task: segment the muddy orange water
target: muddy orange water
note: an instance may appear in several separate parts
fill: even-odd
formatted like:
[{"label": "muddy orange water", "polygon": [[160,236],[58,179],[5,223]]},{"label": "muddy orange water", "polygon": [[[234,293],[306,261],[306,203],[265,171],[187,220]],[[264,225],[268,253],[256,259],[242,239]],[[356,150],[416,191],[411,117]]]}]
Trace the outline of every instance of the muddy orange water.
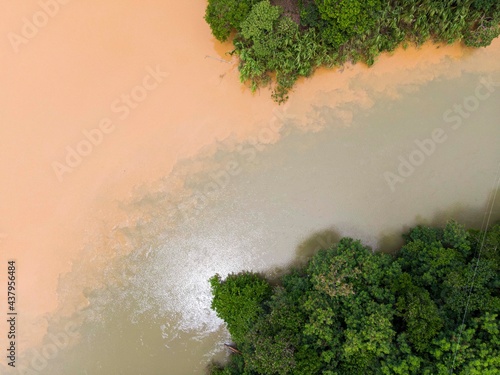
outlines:
[{"label": "muddy orange water", "polygon": [[[478,225],[495,185],[498,160],[498,89],[482,87],[483,93],[491,93],[488,99],[467,104],[475,109],[460,121],[475,118],[476,133],[469,127],[435,152],[412,177],[418,182],[392,184],[400,190],[392,191],[383,173],[397,171],[399,156],[412,153],[414,139],[428,137],[443,121],[443,113],[475,93],[483,79],[499,82],[500,40],[485,49],[469,50],[457,45],[399,49],[394,54],[381,56],[372,68],[348,65],[340,70],[319,70],[312,78],[299,81],[286,106],[276,106],[266,88],[254,94],[238,81],[237,62],[227,53],[232,47],[215,41],[203,19],[205,2],[143,1],[48,1],[1,2],[0,21],[0,171],[2,178],[0,189],[0,348],[7,349],[6,299],[7,260],[16,260],[16,349],[22,372],[7,367],[6,358],[0,359],[1,373],[100,374],[198,374],[214,354],[222,352],[220,344],[228,336],[210,310],[205,280],[215,272],[228,273],[246,267],[262,270],[291,261],[301,240],[294,235],[302,224],[310,233],[328,226],[348,235],[356,234],[376,246],[388,235],[382,229],[394,230],[426,220],[460,202],[473,210]],[[261,211],[252,213],[255,223],[242,234],[237,219],[219,227],[222,217],[233,217],[232,206],[215,198],[228,193],[233,204],[252,195],[255,189],[266,195],[266,186],[280,170],[299,168],[302,162],[286,159],[302,147],[311,151],[328,137],[341,148],[348,144],[388,156],[381,165],[374,164],[376,183],[359,180],[367,188],[356,195],[349,186],[324,183],[319,190],[338,192],[336,217],[324,217],[304,207],[305,217],[274,232],[290,240],[274,253],[266,253],[265,223],[274,216],[265,202]],[[382,203],[410,199],[430,180],[456,195],[431,190],[424,211],[416,212],[423,204],[406,207],[404,214],[394,206],[393,220],[380,220],[375,209],[359,207],[354,203],[376,191]],[[344,176],[370,163],[346,152],[335,155],[337,162],[345,166]],[[465,154],[462,176],[470,176],[463,192],[458,191],[452,158]],[[286,202],[308,202],[305,196],[323,195],[305,186]],[[358,134],[361,122],[385,125],[385,129],[367,125]],[[269,197],[283,197],[283,191],[270,189]],[[383,134],[396,137],[381,148]],[[299,176],[292,174],[282,185],[293,184]],[[205,245],[219,250],[218,257],[203,249]],[[394,151],[389,146],[400,142],[406,146]],[[195,227],[205,219],[213,226]],[[163,266],[151,268],[150,259]],[[445,169],[451,176],[438,179]],[[150,293],[153,302],[141,300]],[[256,257],[245,246],[263,255]],[[239,162],[227,155],[241,155]],[[225,239],[212,233],[226,232]]]}]

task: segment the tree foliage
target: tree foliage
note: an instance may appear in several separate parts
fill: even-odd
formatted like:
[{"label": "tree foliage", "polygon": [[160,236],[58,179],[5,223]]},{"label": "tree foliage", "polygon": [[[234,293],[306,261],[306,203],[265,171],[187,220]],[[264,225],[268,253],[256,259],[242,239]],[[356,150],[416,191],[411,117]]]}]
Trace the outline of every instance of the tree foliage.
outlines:
[{"label": "tree foliage", "polygon": [[224,41],[228,39],[232,31],[240,30],[240,25],[247,17],[252,7],[257,1],[255,0],[208,0],[208,4],[206,9],[205,18],[206,22],[210,25],[213,35],[220,41]]},{"label": "tree foliage", "polygon": [[229,275],[223,282],[218,274],[209,279],[214,297],[212,301],[211,308],[216,311],[217,315],[226,322],[229,331],[234,339],[238,341],[242,340],[246,333],[263,311],[262,306],[262,302],[268,298],[271,292],[271,288],[267,281],[255,274],[246,272],[236,275]]},{"label": "tree foliage", "polygon": [[427,41],[450,43],[461,41],[465,46],[476,47],[488,46],[500,33],[500,1],[496,0],[298,0],[287,2],[288,6],[295,6],[295,13],[300,15],[299,20],[289,18],[290,10],[285,11],[279,6],[273,6],[281,1],[276,0],[272,3],[267,0],[208,0],[205,19],[210,26],[213,34],[218,40],[226,41],[234,31],[234,51],[240,58],[240,77],[243,82],[249,82],[253,91],[271,82],[271,76],[275,73],[273,96],[276,101],[283,102],[299,77],[308,76],[319,66],[341,65],[347,61],[356,62],[361,61],[371,66],[381,52],[393,50],[402,43],[412,43],[419,45]]},{"label": "tree foliage", "polygon": [[354,239],[344,238],[335,246],[320,251],[303,267],[283,276],[274,288],[258,275],[250,273],[230,275],[223,282],[219,276],[212,277],[213,307],[226,322],[229,330],[242,355],[232,355],[228,364],[211,369],[213,375],[264,375],[419,374],[500,374],[500,224],[485,232],[466,229],[452,220],[443,228],[417,226],[404,236],[406,243],[395,256],[373,251]]},{"label": "tree foliage", "polygon": [[381,9],[382,5],[381,0],[316,0],[316,2],[321,18],[327,21],[327,25],[323,28],[323,39],[334,47],[338,47],[349,40],[351,37],[358,36],[360,37],[369,33],[370,29],[374,27],[377,16]]}]

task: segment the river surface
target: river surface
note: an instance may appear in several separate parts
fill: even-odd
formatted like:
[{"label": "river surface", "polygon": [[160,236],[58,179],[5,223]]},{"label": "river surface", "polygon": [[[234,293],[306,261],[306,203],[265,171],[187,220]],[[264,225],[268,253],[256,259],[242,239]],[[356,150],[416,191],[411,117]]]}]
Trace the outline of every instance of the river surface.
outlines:
[{"label": "river surface", "polygon": [[[247,270],[276,274],[345,236],[357,237],[377,251],[392,251],[400,245],[401,233],[417,223],[441,225],[451,217],[475,228],[500,219],[500,199],[494,201],[500,170],[500,40],[481,50],[430,44],[381,56],[372,68],[350,64],[339,70],[321,69],[310,79],[300,81],[285,106],[274,105],[266,88],[253,95],[238,79],[237,63],[226,53],[232,46],[215,42],[203,20],[205,2],[189,3],[153,0],[138,3],[129,0],[101,2],[93,0],[85,2],[72,1],[43,9],[37,1],[1,5],[0,34],[5,36],[0,47],[0,176],[0,268],[6,270],[8,259],[15,259],[17,267],[17,368],[9,368],[4,357],[0,361],[0,374],[87,375],[121,374],[126,375],[201,374],[212,359],[224,359],[228,333],[210,308],[209,276]],[[7,349],[7,319],[0,318],[0,348]],[[6,316],[5,293],[1,294],[0,314]],[[6,272],[0,271],[0,283],[6,286]]]}]

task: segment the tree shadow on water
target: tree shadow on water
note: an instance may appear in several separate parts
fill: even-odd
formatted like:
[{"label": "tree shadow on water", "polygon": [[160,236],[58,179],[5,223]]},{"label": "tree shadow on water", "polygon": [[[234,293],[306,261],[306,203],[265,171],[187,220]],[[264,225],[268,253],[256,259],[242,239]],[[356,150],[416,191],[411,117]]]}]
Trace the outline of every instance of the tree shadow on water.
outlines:
[{"label": "tree shadow on water", "polygon": [[[485,229],[486,224],[490,227],[500,222],[500,189],[497,188],[492,191],[484,202],[478,206],[466,205],[458,202],[450,206],[446,209],[436,211],[431,217],[424,217],[420,215],[415,216],[413,223],[403,225],[397,230],[386,230],[379,232],[377,236],[377,245],[374,250],[390,254],[395,254],[404,244],[403,235],[409,232],[410,229],[418,225],[434,227],[444,227],[449,220],[454,220],[468,228],[479,229]],[[284,266],[272,268],[265,272],[265,276],[274,284],[278,284],[280,278],[291,270],[301,268],[321,249],[327,249],[336,244],[344,237],[336,230],[331,227],[315,232],[308,236],[296,247],[295,256],[293,260]]]},{"label": "tree shadow on water", "polygon": [[277,283],[282,276],[293,269],[299,269],[306,265],[309,260],[321,249],[326,249],[337,243],[342,237],[335,229],[325,229],[314,233],[306,238],[297,246],[294,260],[281,267],[276,267],[266,272],[266,277],[273,283]]},{"label": "tree shadow on water", "polygon": [[402,235],[409,232],[412,227],[419,225],[434,227],[444,227],[449,220],[454,220],[463,225],[468,229],[484,229],[485,226],[490,227],[500,222],[500,188],[492,190],[487,199],[481,204],[477,206],[465,205],[459,202],[456,203],[446,209],[437,211],[431,218],[425,218],[418,214],[415,218],[415,225],[410,226],[406,225],[402,226],[400,231],[383,231],[378,234],[379,240],[377,244],[378,251],[389,253],[394,253],[401,248],[404,243]]}]

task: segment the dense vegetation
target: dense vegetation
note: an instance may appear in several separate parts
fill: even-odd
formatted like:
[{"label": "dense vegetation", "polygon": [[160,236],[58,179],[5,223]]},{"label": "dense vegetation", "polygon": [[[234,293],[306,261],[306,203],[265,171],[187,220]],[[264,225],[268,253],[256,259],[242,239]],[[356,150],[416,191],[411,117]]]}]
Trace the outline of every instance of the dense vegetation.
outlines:
[{"label": "dense vegetation", "polygon": [[252,91],[271,81],[271,75],[275,73],[274,99],[279,102],[286,100],[288,92],[300,76],[308,76],[319,66],[338,66],[348,61],[355,62],[362,61],[370,66],[381,52],[394,50],[401,43],[412,43],[419,45],[428,40],[447,43],[462,41],[465,45],[477,47],[489,45],[500,33],[500,1],[494,0],[297,0],[208,0],[205,18],[212,30],[213,35],[220,41],[225,41],[233,35],[234,51],[240,58],[240,77],[242,82],[250,81]]},{"label": "dense vegetation", "polygon": [[395,256],[373,251],[354,239],[344,238],[334,247],[318,252],[307,265],[285,275],[273,286],[261,276],[248,272],[229,275],[224,281],[217,275],[210,280],[213,294],[212,307],[226,323],[236,346],[242,354],[232,354],[228,364],[211,368],[211,375],[262,374],[268,375],[413,374],[500,374],[500,224],[485,232],[467,230],[452,220],[444,229],[418,226],[405,235],[405,244]]}]

